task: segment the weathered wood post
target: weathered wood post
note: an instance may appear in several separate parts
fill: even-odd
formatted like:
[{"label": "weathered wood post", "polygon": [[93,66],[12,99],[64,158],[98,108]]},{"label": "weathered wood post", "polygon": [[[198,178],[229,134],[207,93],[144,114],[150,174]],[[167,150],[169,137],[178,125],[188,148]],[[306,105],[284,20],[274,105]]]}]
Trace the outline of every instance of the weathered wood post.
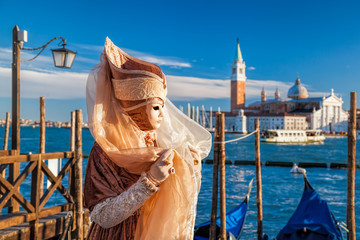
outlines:
[{"label": "weathered wood post", "polygon": [[220,176],[220,212],[221,226],[221,230],[220,234],[221,236],[221,240],[225,240],[227,239],[226,228],[226,205],[225,176],[225,125],[225,120],[224,113],[217,113],[216,117],[220,119],[218,120],[217,120],[219,131],[219,139],[221,143],[220,144],[219,154]]},{"label": "weathered wood post", "polygon": [[191,110],[190,103],[188,103],[187,108],[187,114],[190,119],[191,117]]},{"label": "weathered wood post", "polygon": [[213,122],[212,115],[212,107],[210,107],[209,120],[209,130],[211,131],[213,127],[213,123],[211,122]]},{"label": "weathered wood post", "polygon": [[206,120],[205,122],[205,109],[203,104],[202,107],[202,125],[205,129]]},{"label": "weathered wood post", "polygon": [[4,139],[3,150],[7,150],[8,148],[8,141],[9,133],[10,117],[10,113],[8,112],[6,112],[6,120],[5,124]]},{"label": "weathered wood post", "polygon": [[[16,24],[12,32],[12,40],[13,46],[12,50],[13,54],[12,63],[12,127],[11,142],[12,146],[11,149],[16,150],[16,154],[20,154],[20,44],[18,40],[18,33],[19,29]],[[13,163],[9,165],[9,182],[13,185],[20,173],[20,163]],[[19,204],[12,196],[11,201],[11,205],[8,209],[9,213],[19,212]]]},{"label": "weathered wood post", "polygon": [[[46,143],[45,136],[46,131],[45,114],[45,99],[44,97],[40,97],[40,127],[39,146],[39,153],[45,153],[45,141]],[[40,173],[40,181],[41,183],[39,192],[41,193],[39,194],[43,194],[44,187],[43,185],[44,179],[44,175],[41,171]]]},{"label": "weathered wood post", "polygon": [[212,204],[211,218],[210,235],[210,239],[213,240],[217,239],[216,232],[217,203],[218,197],[219,167],[220,165],[220,211],[221,227],[220,238],[224,240],[226,239],[226,206],[225,183],[225,132],[224,113],[216,113],[216,125],[214,135],[214,149],[213,172],[213,181]]},{"label": "weathered wood post", "polygon": [[349,231],[347,234],[347,240],[356,240],[355,217],[355,170],[356,145],[356,92],[351,92],[350,116],[348,123],[348,153],[347,176],[347,228]]},{"label": "weathered wood post", "polygon": [[217,240],[216,231],[216,224],[218,196],[218,176],[219,170],[218,172],[219,158],[220,146],[219,141],[220,143],[220,137],[221,133],[219,127],[220,116],[216,115],[216,125],[214,133],[214,140],[213,161],[213,174],[212,195],[212,199],[211,218],[209,238],[211,240]]},{"label": "weathered wood post", "polygon": [[30,239],[34,239],[34,240],[38,239],[39,218],[39,213],[40,209],[39,204],[40,206],[40,197],[42,193],[40,192],[40,188],[42,184],[41,179],[41,165],[42,159],[40,154],[39,157],[36,162],[36,164],[37,164],[35,168],[32,172],[31,183],[31,204],[34,206],[35,210],[35,216],[36,216],[35,220],[31,221],[30,224],[31,228],[30,235]]},{"label": "weathered wood post", "polygon": [[70,134],[70,151],[75,151],[75,123],[76,117],[75,112],[71,112]]},{"label": "weathered wood post", "polygon": [[262,228],[263,217],[262,204],[262,190],[261,173],[261,169],[260,148],[260,134],[259,119],[257,118],[253,121],[255,121],[255,130],[257,131],[255,134],[255,157],[256,173],[256,177],[257,197],[256,201],[257,209],[257,223],[258,227],[257,232],[258,240],[261,240],[262,238],[263,233]]},{"label": "weathered wood post", "polygon": [[[73,112],[71,112],[70,132],[70,151],[75,152],[75,136],[76,128],[75,130],[76,120],[76,114],[74,110]],[[74,165],[70,168],[69,173],[69,178],[68,184],[70,192],[73,197],[75,196],[75,165]],[[75,229],[76,227],[76,217],[75,208],[74,211],[74,215],[73,213],[74,219],[74,221],[72,221],[72,229]]]},{"label": "weathered wood post", "polygon": [[[70,132],[70,151],[74,152],[75,150],[75,121],[76,115],[75,117],[75,112],[71,112]],[[74,185],[73,182],[75,178],[73,168],[70,168],[69,173],[69,187],[70,191],[74,193],[75,190],[73,189]]]},{"label": "weathered wood post", "polygon": [[191,111],[191,119],[195,121],[195,106],[192,106]]},{"label": "weathered wood post", "polygon": [[197,105],[196,110],[196,122],[199,123],[199,108]]},{"label": "weathered wood post", "polygon": [[[8,148],[8,141],[9,133],[10,117],[10,113],[8,112],[6,112],[6,120],[5,124],[4,139],[3,150],[7,150]],[[6,168],[3,168],[0,173],[5,179],[6,173]],[[3,193],[6,192],[5,187],[4,189],[1,185],[0,187],[0,191]]]},{"label": "weathered wood post", "polygon": [[82,175],[82,114],[81,110],[76,110],[75,141],[75,166],[74,170],[75,180],[74,182],[75,186],[75,194],[74,198],[75,202],[76,224],[76,240],[83,240],[83,198]]}]

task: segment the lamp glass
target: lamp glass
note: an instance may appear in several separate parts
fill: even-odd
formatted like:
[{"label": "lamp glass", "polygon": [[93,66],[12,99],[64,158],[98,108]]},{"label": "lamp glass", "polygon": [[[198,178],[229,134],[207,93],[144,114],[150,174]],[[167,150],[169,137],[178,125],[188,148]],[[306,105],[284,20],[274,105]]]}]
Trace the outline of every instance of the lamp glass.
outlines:
[{"label": "lamp glass", "polygon": [[65,58],[66,54],[66,52],[62,51],[52,51],[53,55],[54,63],[56,67],[63,67],[64,65]]},{"label": "lamp glass", "polygon": [[64,67],[67,68],[71,68],[76,55],[76,53],[69,51],[67,51],[66,58],[65,57]]}]

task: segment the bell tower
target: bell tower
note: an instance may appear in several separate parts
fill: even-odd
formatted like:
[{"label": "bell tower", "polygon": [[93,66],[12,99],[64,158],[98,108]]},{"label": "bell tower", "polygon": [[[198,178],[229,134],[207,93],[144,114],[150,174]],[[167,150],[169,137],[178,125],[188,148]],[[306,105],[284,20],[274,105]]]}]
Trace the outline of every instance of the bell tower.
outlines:
[{"label": "bell tower", "polygon": [[245,63],[243,60],[239,44],[239,39],[237,39],[237,46],[235,55],[234,62],[232,65],[231,84],[231,110],[232,112],[236,112],[241,109],[245,108],[245,83],[246,79],[245,70]]}]

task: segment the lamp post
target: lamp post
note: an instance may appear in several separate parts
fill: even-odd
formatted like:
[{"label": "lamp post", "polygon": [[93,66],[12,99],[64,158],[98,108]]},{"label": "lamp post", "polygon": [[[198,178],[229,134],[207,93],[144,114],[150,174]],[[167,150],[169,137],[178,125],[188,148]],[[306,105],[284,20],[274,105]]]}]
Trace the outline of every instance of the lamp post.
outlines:
[{"label": "lamp post", "polygon": [[[62,37],[56,37],[47,42],[46,44],[38,48],[23,48],[23,43],[27,41],[27,31],[20,31],[16,24],[12,32],[12,116],[11,149],[16,150],[16,154],[20,154],[20,62],[28,62],[33,60],[38,57],[49,44],[53,41],[57,39],[62,39],[63,47],[59,49],[52,49],[53,55],[54,63],[56,67],[65,68],[71,68],[76,55],[76,52],[71,51],[65,48],[66,40]],[[19,176],[19,163],[9,164],[9,179],[11,183],[14,183],[16,178]],[[25,50],[32,51],[40,50],[38,54],[31,59],[24,61],[20,61],[20,54],[21,50]],[[11,205],[8,210],[10,213],[19,211],[19,206],[17,202],[12,200]]]},{"label": "lamp post", "polygon": [[[56,37],[47,42],[46,44],[38,48],[22,48],[23,42],[27,41],[27,31],[19,31],[17,24],[13,30],[13,52],[12,75],[12,149],[20,152],[20,87],[20,62],[28,62],[33,60],[38,57],[49,44],[53,41],[57,39],[62,39],[62,48],[55,49],[51,49],[53,57],[55,67],[64,68],[71,68],[74,60],[77,53],[72,51],[65,48],[66,44],[66,40],[62,37]],[[20,61],[20,54],[21,50],[26,50],[30,51],[41,50],[36,56],[31,59],[24,61]]]}]

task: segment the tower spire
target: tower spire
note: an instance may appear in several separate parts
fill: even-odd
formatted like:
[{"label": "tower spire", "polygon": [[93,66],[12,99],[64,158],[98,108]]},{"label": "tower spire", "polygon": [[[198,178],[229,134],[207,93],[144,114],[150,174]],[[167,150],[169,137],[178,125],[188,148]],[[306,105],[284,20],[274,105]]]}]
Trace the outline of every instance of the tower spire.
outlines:
[{"label": "tower spire", "polygon": [[237,38],[237,47],[235,55],[234,61],[238,61],[242,62],[243,60],[240,48],[239,42],[239,38]]},{"label": "tower spire", "polygon": [[275,95],[275,99],[279,99],[280,97],[280,93],[278,89],[279,88],[276,88]]},{"label": "tower spire", "polygon": [[232,72],[231,73],[231,110],[233,113],[237,115],[239,109],[241,109],[245,107],[245,83],[246,79],[245,68],[246,70],[245,62],[242,57],[239,44],[239,39],[237,39],[237,47],[234,61],[231,67]]},{"label": "tower spire", "polygon": [[265,102],[266,100],[266,92],[263,86],[261,93],[261,102]]}]

